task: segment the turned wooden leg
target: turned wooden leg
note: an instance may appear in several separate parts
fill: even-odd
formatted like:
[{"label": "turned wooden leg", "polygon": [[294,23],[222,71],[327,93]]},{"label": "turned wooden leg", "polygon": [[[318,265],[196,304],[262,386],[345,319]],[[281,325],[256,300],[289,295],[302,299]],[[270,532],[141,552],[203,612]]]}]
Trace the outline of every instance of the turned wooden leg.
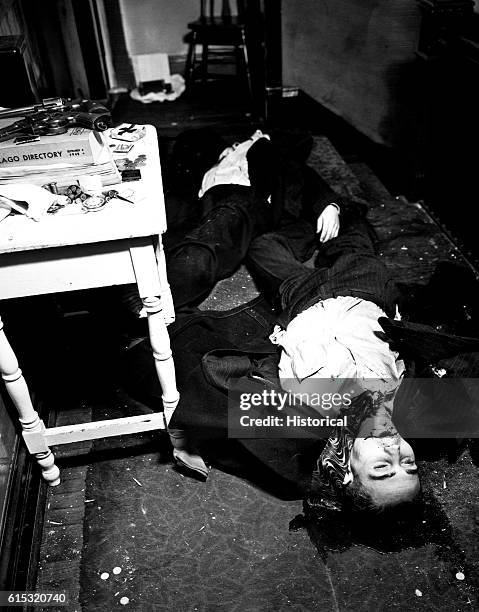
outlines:
[{"label": "turned wooden leg", "polygon": [[192,32],[192,39],[189,45],[185,67],[185,72],[184,70],[185,78],[185,85],[188,92],[193,83],[193,77],[195,68],[196,60],[196,32]]},{"label": "turned wooden leg", "polygon": [[250,65],[249,64],[248,51],[246,41],[246,35],[243,29],[241,34],[242,40],[242,46],[244,65],[246,76],[248,88],[250,99],[254,98],[253,97],[252,85]]},{"label": "turned wooden leg", "polygon": [[162,391],[162,397],[166,426],[168,424],[179,400],[179,395],[176,384],[176,378],[167,325],[174,321],[175,317],[172,299],[167,277],[164,252],[160,241],[153,247],[152,243],[133,247],[130,250],[139,292],[148,318],[149,334],[157,372]]},{"label": "turned wooden leg", "polygon": [[203,41],[202,52],[201,68],[202,76],[202,80],[204,84],[207,82],[208,76],[208,44],[204,42]]},{"label": "turned wooden leg", "polygon": [[170,341],[162,310],[162,301],[157,297],[149,297],[143,299],[143,304],[147,314],[150,339],[157,372],[162,390],[162,398],[166,425],[168,425],[179,400],[179,393],[177,389],[174,363],[170,346]]},{"label": "turned wooden leg", "polygon": [[0,317],[0,371],[8,392],[19,414],[19,420],[22,427],[24,440],[30,453],[34,455],[42,470],[42,475],[51,487],[60,484],[60,472],[54,461],[54,456],[45,441],[43,434],[45,427],[32,403],[27,385],[13,350],[3,330],[3,323]]},{"label": "turned wooden leg", "polygon": [[155,251],[156,258],[161,290],[160,295],[163,319],[167,326],[175,321],[175,316],[174,305],[168,280],[165,255],[164,250],[161,244],[158,244]]}]

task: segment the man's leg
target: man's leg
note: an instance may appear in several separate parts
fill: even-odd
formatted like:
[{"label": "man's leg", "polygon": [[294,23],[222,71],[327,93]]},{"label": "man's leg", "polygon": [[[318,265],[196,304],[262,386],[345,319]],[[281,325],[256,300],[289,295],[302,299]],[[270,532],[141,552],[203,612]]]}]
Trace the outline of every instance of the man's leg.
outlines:
[{"label": "man's leg", "polygon": [[[355,288],[368,290],[372,293],[384,293],[384,287],[388,284],[383,264],[377,258],[375,248],[376,236],[374,230],[366,219],[357,218],[343,224],[339,236],[319,246],[319,252],[315,262],[315,269],[305,265],[298,259],[298,254],[294,249],[294,243],[282,231],[263,235],[252,242],[247,258],[248,264],[252,272],[273,303],[279,303],[281,310],[286,309],[311,297],[317,292],[318,299],[329,295],[329,288]],[[371,284],[370,279],[363,278],[370,273],[374,277],[377,271],[376,283]],[[336,278],[332,285],[330,277],[334,269],[334,276],[340,272],[340,279]]]},{"label": "man's leg", "polygon": [[311,257],[315,250],[314,229],[308,222],[300,220],[278,231],[265,234],[253,240],[248,251],[246,262],[260,288],[266,292],[270,298],[277,295],[282,282],[288,278],[300,276],[312,270],[302,263]]},{"label": "man's leg", "polygon": [[353,295],[376,303],[390,316],[394,316],[395,303],[397,302],[397,289],[390,272],[376,252],[376,244],[375,231],[366,219],[358,219],[349,225],[343,225],[340,235],[322,245],[316,261],[316,267],[307,274],[291,276],[282,283],[279,289],[281,307],[294,316],[318,300],[341,295]]},{"label": "man's leg", "polygon": [[267,213],[264,202],[256,198],[249,187],[222,185],[210,189],[200,201],[204,214],[199,226],[187,234],[184,240],[167,254],[167,270],[174,303],[176,309],[198,302],[210,292],[216,282],[231,275],[243,260],[253,237],[258,232],[258,227]]},{"label": "man's leg", "polygon": [[315,260],[315,268],[327,267],[331,267],[337,259],[341,256],[349,254],[376,254],[376,250],[377,236],[375,230],[366,218],[357,218],[348,220],[342,224],[338,236],[318,246],[318,253]]},{"label": "man's leg", "polygon": [[299,220],[280,230],[266,234],[255,239],[250,246],[247,257],[247,263],[258,283],[271,295],[276,295],[281,284],[288,279],[298,280],[312,269],[302,263],[312,256],[317,246],[318,254],[315,260],[315,268],[330,268],[340,256],[350,254],[376,254],[376,235],[373,228],[365,218],[346,219],[337,238],[322,244],[316,243],[317,237],[315,230],[310,223],[304,220]]},{"label": "man's leg", "polygon": [[[171,248],[165,249],[167,266],[167,273],[174,304],[176,309],[197,303],[211,291],[216,282],[231,275],[244,259],[252,238],[260,232],[268,218],[267,202],[257,198],[251,188],[237,185],[219,185],[210,189],[197,204],[203,213],[198,226],[181,238],[180,242],[171,247],[171,240],[165,240]],[[125,287],[122,292],[122,301],[131,313],[139,314],[142,304],[135,285]]]}]

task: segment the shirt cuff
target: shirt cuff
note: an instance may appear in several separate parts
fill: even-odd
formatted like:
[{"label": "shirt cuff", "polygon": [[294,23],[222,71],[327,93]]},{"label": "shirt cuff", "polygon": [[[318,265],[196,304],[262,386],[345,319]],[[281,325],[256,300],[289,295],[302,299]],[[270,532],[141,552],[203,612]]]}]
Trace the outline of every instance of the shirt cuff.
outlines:
[{"label": "shirt cuff", "polygon": [[339,205],[335,202],[332,202],[328,205],[334,206],[337,210],[339,214],[341,213],[341,209]]}]

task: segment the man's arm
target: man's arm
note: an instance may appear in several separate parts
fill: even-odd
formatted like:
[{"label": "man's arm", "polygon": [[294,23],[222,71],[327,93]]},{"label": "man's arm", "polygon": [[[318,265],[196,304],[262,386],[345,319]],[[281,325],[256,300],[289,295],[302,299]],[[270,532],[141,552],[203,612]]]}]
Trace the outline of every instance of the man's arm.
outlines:
[{"label": "man's arm", "polygon": [[264,197],[272,196],[272,225],[276,226],[283,217],[303,218],[307,220],[317,229],[321,242],[325,242],[338,235],[340,224],[352,213],[363,217],[367,208],[340,196],[333,190],[319,174],[305,163],[308,151],[307,145],[310,139],[306,138],[302,147],[298,145],[301,155],[293,148],[297,154],[286,153],[274,140],[260,139],[247,152],[249,176],[252,186],[257,196]]},{"label": "man's arm", "polygon": [[305,164],[304,169],[303,206],[303,213],[305,217],[310,219],[316,226],[316,230],[322,243],[336,237],[345,221],[354,218],[360,218],[366,216],[367,208],[365,204],[352,199],[339,196],[315,170]]},{"label": "man's arm", "polygon": [[329,240],[337,237],[340,229],[340,207],[335,201],[325,207],[321,214],[318,216],[316,224],[316,232],[319,236],[319,239],[321,243],[327,242]]},{"label": "man's arm", "polygon": [[323,243],[337,237],[340,229],[341,221],[341,214],[344,203],[342,198],[332,189],[328,185],[317,172],[305,164],[304,166],[303,207],[303,214],[306,218],[310,218],[316,229],[320,242]]}]

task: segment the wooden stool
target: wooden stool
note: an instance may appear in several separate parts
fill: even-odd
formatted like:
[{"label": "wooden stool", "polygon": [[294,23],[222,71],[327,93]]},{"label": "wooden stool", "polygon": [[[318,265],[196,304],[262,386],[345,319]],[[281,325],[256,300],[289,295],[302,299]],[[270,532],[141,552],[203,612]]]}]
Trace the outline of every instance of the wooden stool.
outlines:
[{"label": "wooden stool", "polygon": [[190,32],[188,36],[189,40],[189,46],[185,69],[185,79],[187,88],[191,87],[195,79],[194,75],[197,63],[196,45],[202,45],[201,66],[201,79],[206,82],[208,75],[208,63],[219,63],[215,56],[215,52],[211,51],[210,47],[219,47],[223,50],[227,48],[235,55],[236,71],[238,76],[243,70],[247,81],[249,97],[252,97],[251,75],[249,65],[246,38],[246,26],[244,22],[244,6],[243,2],[238,1],[238,15],[232,17],[228,0],[223,0],[221,16],[215,16],[214,0],[210,0],[209,5],[210,11],[207,17],[205,6],[207,0],[201,0],[201,14],[199,19],[188,24]]}]

